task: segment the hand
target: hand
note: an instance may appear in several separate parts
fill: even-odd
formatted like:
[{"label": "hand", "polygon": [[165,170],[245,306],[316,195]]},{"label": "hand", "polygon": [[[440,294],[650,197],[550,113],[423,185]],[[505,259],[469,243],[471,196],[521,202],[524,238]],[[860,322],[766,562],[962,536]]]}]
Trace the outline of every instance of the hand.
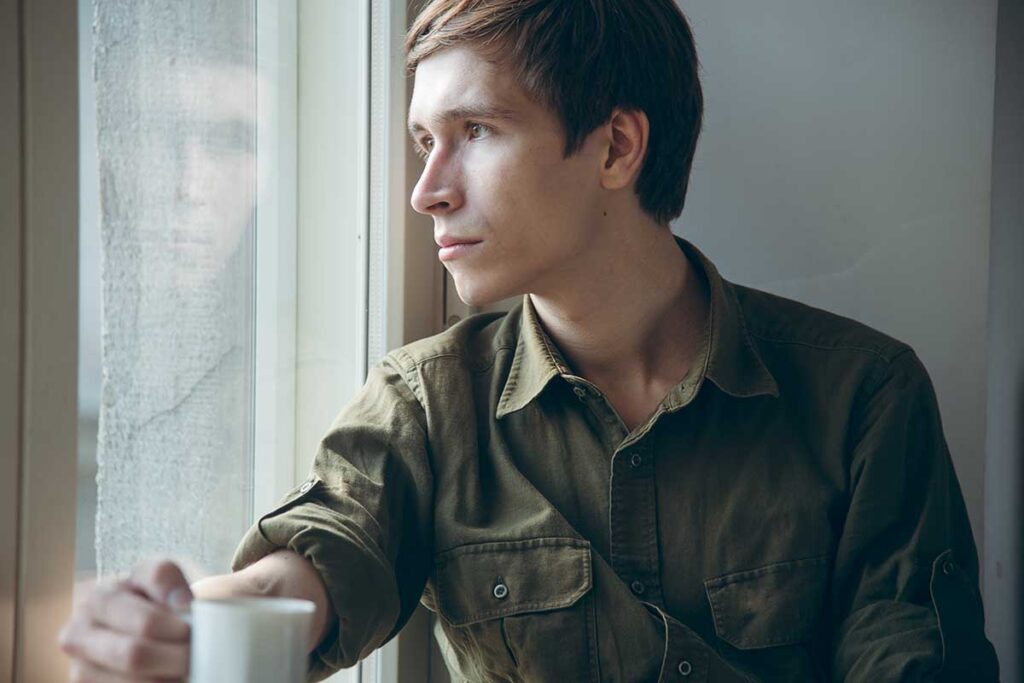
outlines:
[{"label": "hand", "polygon": [[70,681],[75,682],[175,681],[188,676],[190,627],[173,612],[186,606],[192,600],[192,592],[180,568],[169,560],[138,564],[127,579],[99,582],[85,588],[76,598],[72,615],[63,627],[58,639],[61,649],[72,658]]}]

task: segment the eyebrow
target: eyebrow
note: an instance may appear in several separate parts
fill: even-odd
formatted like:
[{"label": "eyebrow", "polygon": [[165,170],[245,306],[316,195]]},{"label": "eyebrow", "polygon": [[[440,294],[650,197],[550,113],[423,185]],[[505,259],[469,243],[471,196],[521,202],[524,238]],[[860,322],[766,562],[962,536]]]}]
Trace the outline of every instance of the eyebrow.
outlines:
[{"label": "eyebrow", "polygon": [[[447,123],[455,120],[468,119],[513,120],[519,117],[512,109],[496,105],[473,105],[461,106],[446,110],[432,117],[432,120],[438,123]],[[408,124],[409,135],[414,137],[427,129],[418,122],[410,120]]]}]

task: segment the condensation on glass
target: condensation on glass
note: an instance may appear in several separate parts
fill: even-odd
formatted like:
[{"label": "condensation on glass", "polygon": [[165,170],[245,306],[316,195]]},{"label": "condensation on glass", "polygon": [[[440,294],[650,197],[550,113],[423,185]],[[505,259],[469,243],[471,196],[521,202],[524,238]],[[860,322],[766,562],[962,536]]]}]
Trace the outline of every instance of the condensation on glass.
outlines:
[{"label": "condensation on glass", "polygon": [[256,95],[255,0],[95,1],[92,27],[99,207],[102,381],[98,417],[95,536],[96,569],[99,576],[127,572],[141,560],[168,556],[199,574],[228,572],[232,550],[250,522],[252,462],[251,446],[253,334]]}]

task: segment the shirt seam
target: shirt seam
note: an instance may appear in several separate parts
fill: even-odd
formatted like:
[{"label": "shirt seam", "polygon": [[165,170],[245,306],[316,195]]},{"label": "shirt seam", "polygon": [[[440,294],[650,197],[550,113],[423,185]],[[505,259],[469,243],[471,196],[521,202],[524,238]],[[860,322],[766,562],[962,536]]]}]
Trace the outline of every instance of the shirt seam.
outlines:
[{"label": "shirt seam", "polygon": [[[422,410],[426,411],[426,400],[420,383],[414,372],[418,367],[414,359],[406,352],[401,349],[396,349],[385,357],[386,362],[389,357],[395,360],[395,365],[397,370],[419,403]],[[407,367],[407,362],[411,362],[413,367]]]},{"label": "shirt seam", "polygon": [[859,351],[871,354],[884,361],[890,364],[906,353],[912,351],[912,347],[903,344],[895,354],[890,357],[876,349],[849,344],[841,344],[831,345],[817,344],[800,340],[776,338],[763,336],[753,332],[749,332],[751,336],[761,341],[772,343],[800,345],[823,350],[850,350]]},{"label": "shirt seam", "polygon": [[[867,372],[854,393],[850,405],[850,418],[843,439],[843,450],[844,468],[848,474],[853,464],[853,457],[856,444],[852,442],[852,432],[855,425],[859,425],[863,417],[863,413],[866,403],[879,393],[896,361],[914,352],[911,346],[906,346],[890,359],[875,353],[884,363],[877,363]],[[848,478],[847,485],[852,482]]]},{"label": "shirt seam", "polygon": [[[419,368],[425,363],[432,360],[443,358],[454,358],[460,360],[465,360],[465,356],[457,353],[447,352],[436,353],[436,354],[419,359],[410,359],[415,368]],[[515,351],[515,347],[509,346],[501,346],[494,349],[494,353],[490,358],[485,366],[470,369],[475,374],[487,371],[495,364],[498,353],[502,351]]]}]

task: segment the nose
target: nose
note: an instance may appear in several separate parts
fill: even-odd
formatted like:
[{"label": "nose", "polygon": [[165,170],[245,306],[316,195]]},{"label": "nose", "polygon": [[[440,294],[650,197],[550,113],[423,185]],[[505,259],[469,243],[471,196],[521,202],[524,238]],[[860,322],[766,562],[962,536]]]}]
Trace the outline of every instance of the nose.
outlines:
[{"label": "nose", "polygon": [[420,214],[436,216],[448,214],[457,210],[463,203],[462,193],[459,184],[460,175],[453,160],[446,157],[445,151],[437,146],[428,158],[424,169],[411,195],[411,207]]},{"label": "nose", "polygon": [[180,173],[177,182],[177,200],[196,204],[203,203],[205,194],[210,186],[210,170],[217,161],[209,155],[202,142],[194,136],[190,136],[186,141]]}]

